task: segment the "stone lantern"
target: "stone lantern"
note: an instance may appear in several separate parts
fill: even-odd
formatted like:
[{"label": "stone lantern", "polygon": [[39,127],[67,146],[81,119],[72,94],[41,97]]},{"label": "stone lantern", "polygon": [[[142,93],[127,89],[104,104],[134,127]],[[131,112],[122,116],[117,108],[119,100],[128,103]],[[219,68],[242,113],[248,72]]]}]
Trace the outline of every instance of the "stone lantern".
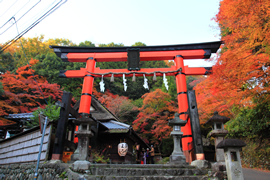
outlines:
[{"label": "stone lantern", "polygon": [[225,139],[218,144],[217,147],[218,148],[224,149],[226,166],[228,180],[244,180],[243,175],[241,161],[240,154],[239,150],[240,151],[242,147],[246,146],[246,143],[241,140],[237,139]]},{"label": "stone lantern", "polygon": [[231,119],[223,116],[221,116],[217,113],[219,112],[214,112],[214,116],[209,119],[205,124],[211,124],[213,127],[212,131],[209,134],[210,137],[214,137],[215,138],[215,142],[216,158],[217,163],[216,163],[212,166],[214,170],[219,171],[225,171],[225,165],[224,150],[222,149],[217,149],[217,145],[222,141],[224,140],[224,138],[228,133],[228,131],[224,129],[224,124]]},{"label": "stone lantern", "polygon": [[170,135],[173,136],[174,144],[174,149],[171,156],[170,157],[170,164],[186,164],[186,157],[184,156],[180,146],[181,138],[183,134],[183,132],[181,132],[181,126],[186,126],[184,125],[188,122],[183,120],[179,118],[179,114],[177,113],[175,113],[175,115],[174,119],[169,120],[169,125],[172,126],[173,126],[173,130]]},{"label": "stone lantern", "polygon": [[73,120],[74,124],[78,125],[79,126],[78,131],[74,132],[77,134],[78,140],[78,144],[77,148],[71,158],[73,158],[71,159],[76,162],[73,163],[73,169],[88,169],[90,165],[89,158],[89,143],[90,139],[93,135],[91,128],[92,125],[96,124],[95,121],[87,116],[83,116],[82,118],[79,118],[75,120]]}]

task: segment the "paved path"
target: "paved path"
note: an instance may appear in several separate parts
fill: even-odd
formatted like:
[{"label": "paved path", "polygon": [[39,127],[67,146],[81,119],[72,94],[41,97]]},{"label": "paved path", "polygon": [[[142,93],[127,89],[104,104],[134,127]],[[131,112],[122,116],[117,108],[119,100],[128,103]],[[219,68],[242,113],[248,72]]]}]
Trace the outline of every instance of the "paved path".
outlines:
[{"label": "paved path", "polygon": [[270,180],[270,172],[265,172],[257,170],[251,169],[243,168],[244,180]]}]

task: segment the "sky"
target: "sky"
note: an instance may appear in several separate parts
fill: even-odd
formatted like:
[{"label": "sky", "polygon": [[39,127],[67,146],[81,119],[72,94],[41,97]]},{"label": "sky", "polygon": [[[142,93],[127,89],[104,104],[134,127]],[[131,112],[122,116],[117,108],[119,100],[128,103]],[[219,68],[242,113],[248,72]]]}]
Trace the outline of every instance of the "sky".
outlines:
[{"label": "sky", "polygon": [[[219,0],[67,0],[66,2],[24,35],[24,37],[34,37],[44,34],[46,39],[53,38],[63,38],[68,39],[77,44],[86,40],[96,44],[121,43],[126,46],[130,46],[136,42],[140,41],[148,45],[160,45],[183,44],[207,42],[216,41],[220,40],[218,24],[212,20],[218,12],[219,8]],[[46,0],[38,4],[39,0],[19,0],[20,4],[17,0],[0,0],[0,44],[11,38],[15,37],[18,32],[15,25],[7,30],[1,26],[11,17],[16,17],[18,30],[20,32],[26,27],[30,25],[33,20],[41,15],[62,0]],[[195,67],[200,66],[207,66],[212,65],[201,60],[192,60],[188,62],[186,60],[184,64]],[[20,19],[25,11],[33,7],[29,13]],[[13,25],[10,21],[8,25]]]}]

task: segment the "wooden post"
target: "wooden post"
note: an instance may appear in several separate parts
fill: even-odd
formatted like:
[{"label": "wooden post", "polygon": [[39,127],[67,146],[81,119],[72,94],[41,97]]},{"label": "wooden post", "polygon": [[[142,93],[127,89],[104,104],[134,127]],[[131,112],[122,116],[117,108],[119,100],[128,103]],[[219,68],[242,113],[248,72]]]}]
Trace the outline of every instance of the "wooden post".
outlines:
[{"label": "wooden post", "polygon": [[195,152],[196,160],[204,160],[205,158],[203,150],[203,146],[201,133],[199,117],[198,112],[196,100],[195,92],[193,89],[192,91],[188,91],[188,95],[189,109],[190,117],[192,132],[194,147],[193,145]]},{"label": "wooden post", "polygon": [[71,106],[70,107],[72,96],[73,95],[69,92],[65,92],[65,90],[62,97],[62,100],[60,114],[60,118],[59,118],[56,132],[54,146],[52,156],[52,160],[61,160],[62,158],[64,148],[65,144],[66,131],[68,122],[69,113]]}]

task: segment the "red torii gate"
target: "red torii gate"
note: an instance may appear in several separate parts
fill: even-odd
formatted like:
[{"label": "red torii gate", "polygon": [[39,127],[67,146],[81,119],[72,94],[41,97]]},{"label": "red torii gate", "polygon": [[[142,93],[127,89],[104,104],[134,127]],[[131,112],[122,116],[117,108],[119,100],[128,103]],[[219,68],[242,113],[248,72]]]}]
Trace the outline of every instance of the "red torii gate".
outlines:
[{"label": "red torii gate", "polygon": [[[212,72],[212,67],[199,67],[189,68],[188,66],[184,66],[184,60],[193,59],[209,59],[212,53],[216,53],[222,42],[218,41],[214,42],[178,45],[156,46],[122,47],[73,47],[51,46],[58,57],[60,57],[63,61],[72,62],[86,62],[86,67],[79,70],[69,70],[60,72],[60,77],[73,78],[84,78],[79,113],[84,114],[90,114],[91,99],[94,77],[111,77],[113,73],[114,77],[122,77],[123,73],[127,78],[134,75],[138,76],[143,76],[143,74],[149,76],[155,73],[158,76],[163,76],[163,72],[168,76],[175,76],[177,89],[179,112],[179,118],[183,120],[188,120],[188,101],[187,96],[186,75],[206,75]],[[172,66],[169,68],[149,68],[139,69],[139,61],[158,61],[160,60],[174,60],[176,66]],[[186,125],[182,128],[183,133],[182,146],[183,151],[188,161],[189,157],[189,149],[188,144],[192,144],[192,134],[190,121],[188,121]],[[101,69],[95,66],[97,62],[119,62],[121,61],[128,61],[129,66],[128,69]],[[196,159],[204,159],[204,154],[196,154]]]}]

